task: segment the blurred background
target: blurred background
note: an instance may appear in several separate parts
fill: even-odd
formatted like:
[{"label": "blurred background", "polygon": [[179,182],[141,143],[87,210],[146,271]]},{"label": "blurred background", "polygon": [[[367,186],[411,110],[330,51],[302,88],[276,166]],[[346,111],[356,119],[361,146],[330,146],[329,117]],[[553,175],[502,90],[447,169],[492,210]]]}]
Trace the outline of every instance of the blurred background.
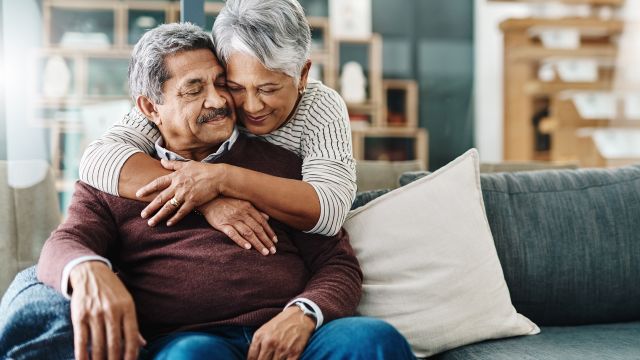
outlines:
[{"label": "blurred background", "polygon": [[[389,186],[385,181],[408,169],[438,169],[471,147],[478,147],[485,171],[563,167],[613,167],[640,161],[640,0],[489,1],[484,0],[301,0],[313,29],[312,75],[340,92],[349,105],[355,156],[359,161],[359,177],[370,182],[359,189]],[[4,161],[2,180],[11,188],[24,190],[50,176],[57,195],[58,207],[64,214],[78,176],[78,164],[84,148],[128,112],[131,105],[126,84],[128,57],[132,47],[145,31],[162,23],[179,21],[184,13],[208,31],[224,3],[220,1],[105,0],[1,0],[0,13],[0,160]]]}]

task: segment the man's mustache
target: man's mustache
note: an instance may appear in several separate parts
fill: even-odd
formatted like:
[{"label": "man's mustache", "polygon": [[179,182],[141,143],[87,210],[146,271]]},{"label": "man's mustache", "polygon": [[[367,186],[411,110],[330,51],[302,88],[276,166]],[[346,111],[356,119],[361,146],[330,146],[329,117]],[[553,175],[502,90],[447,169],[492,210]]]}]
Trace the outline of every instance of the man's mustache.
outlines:
[{"label": "man's mustache", "polygon": [[217,108],[206,113],[205,113],[198,117],[197,122],[199,124],[215,119],[219,117],[230,117],[231,115],[231,109],[227,106],[226,106],[222,108]]}]

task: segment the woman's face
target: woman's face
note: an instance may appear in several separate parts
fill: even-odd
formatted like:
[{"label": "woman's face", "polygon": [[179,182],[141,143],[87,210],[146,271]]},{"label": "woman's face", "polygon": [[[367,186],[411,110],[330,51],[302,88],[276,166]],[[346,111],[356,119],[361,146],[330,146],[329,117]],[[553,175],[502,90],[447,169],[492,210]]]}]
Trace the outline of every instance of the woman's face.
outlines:
[{"label": "woman's face", "polygon": [[269,70],[262,65],[256,57],[238,52],[232,54],[227,63],[227,85],[236,105],[238,120],[252,133],[258,135],[267,134],[280,127],[289,117],[294,109],[301,90],[306,86],[307,76],[310,65],[310,62],[304,67],[299,84],[296,86],[295,79],[283,73]]}]

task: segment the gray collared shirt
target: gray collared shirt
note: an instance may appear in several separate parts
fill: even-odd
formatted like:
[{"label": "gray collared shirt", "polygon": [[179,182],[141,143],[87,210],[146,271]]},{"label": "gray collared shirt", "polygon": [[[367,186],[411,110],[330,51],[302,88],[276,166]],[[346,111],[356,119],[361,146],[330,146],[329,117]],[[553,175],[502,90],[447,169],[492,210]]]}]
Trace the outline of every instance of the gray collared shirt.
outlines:
[{"label": "gray collared shirt", "polygon": [[[217,151],[209,155],[200,162],[212,163],[213,162],[225,153],[230,150],[235,143],[239,135],[238,129],[235,126],[230,137],[224,142],[220,145]],[[164,147],[164,141],[162,137],[159,137],[155,143],[155,147],[157,155],[160,159],[172,160],[179,161],[185,161],[189,160],[169,150]]]}]

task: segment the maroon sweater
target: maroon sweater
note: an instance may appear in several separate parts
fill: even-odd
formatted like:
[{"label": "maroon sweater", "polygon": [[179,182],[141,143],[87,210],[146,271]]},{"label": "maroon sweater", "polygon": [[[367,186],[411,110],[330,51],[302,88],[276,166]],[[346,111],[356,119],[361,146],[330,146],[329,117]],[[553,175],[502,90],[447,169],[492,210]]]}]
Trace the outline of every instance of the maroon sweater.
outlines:
[{"label": "maroon sweater", "polygon": [[[66,222],[57,229],[45,243],[38,264],[38,278],[46,284],[60,291],[61,273],[69,261],[84,255],[98,255],[108,258],[134,299],[141,331],[145,337],[153,338],[159,335],[177,330],[196,329],[216,325],[260,326],[278,314],[289,301],[302,296],[313,301],[320,307],[326,321],[353,314],[361,296],[362,274],[344,230],[333,238],[297,231],[273,219],[268,221],[279,238],[276,255],[263,256],[254,250],[242,249],[222,233],[212,228],[201,215],[191,214],[176,225],[150,227],[139,215],[146,203],[112,196],[77,182]],[[295,154],[266,142],[241,135],[230,151],[223,155],[218,161],[281,177],[300,179],[301,161]]]}]

